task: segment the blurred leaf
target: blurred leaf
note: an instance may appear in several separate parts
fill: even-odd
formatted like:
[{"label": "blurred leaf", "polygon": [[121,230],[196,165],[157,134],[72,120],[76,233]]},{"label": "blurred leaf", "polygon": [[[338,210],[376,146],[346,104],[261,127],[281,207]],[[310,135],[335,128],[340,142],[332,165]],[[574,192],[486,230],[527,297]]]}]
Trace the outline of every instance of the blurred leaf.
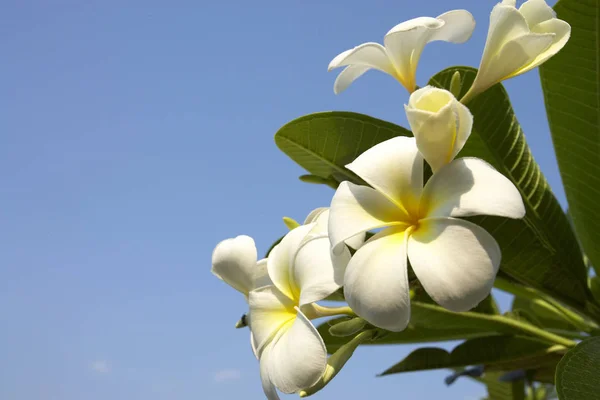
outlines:
[{"label": "blurred leaf", "polygon": [[560,0],[554,7],[558,17],[569,23],[572,28],[570,40],[562,50],[540,67],[541,80],[552,138],[562,179],[574,224],[585,253],[596,267],[600,264],[600,214],[598,210],[597,199],[600,194],[600,26],[600,8],[598,0]]},{"label": "blurred leaf", "polygon": [[600,302],[600,278],[599,276],[595,276],[589,278],[588,282],[590,290],[597,301]]},{"label": "blurred leaf", "polygon": [[562,359],[559,363],[556,369],[556,387],[560,400],[587,400],[600,399],[600,337],[594,337],[583,341],[569,351]]},{"label": "blurred leaf", "polygon": [[502,382],[498,379],[504,374],[501,372],[486,372],[482,378],[478,378],[477,380],[486,385],[488,394],[487,400],[523,400],[525,397],[525,385],[524,380],[521,380],[513,382]]},{"label": "blurred leaf", "polygon": [[270,253],[276,245],[280,243],[285,235],[281,237],[274,242],[267,251],[265,255],[265,258],[269,256]]},{"label": "blurred leaf", "polygon": [[491,336],[471,339],[459,345],[449,353],[445,350],[438,348],[421,348],[414,351],[403,360],[385,371],[381,375],[432,369],[464,367],[471,365],[485,365],[486,371],[493,370],[503,370],[530,369],[545,365],[558,363],[565,350],[563,346],[551,346],[536,340],[512,336]]},{"label": "blurred leaf", "polygon": [[[477,217],[472,219],[488,230],[500,244],[503,256],[501,270],[512,278],[526,285],[532,286],[577,308],[584,309],[589,295],[586,283],[586,271],[577,241],[565,214],[553,194],[549,185],[532,156],[522,131],[512,109],[508,95],[500,83],[473,99],[468,105],[475,118],[471,135],[459,156],[473,156],[485,159],[515,184],[521,193],[526,207],[526,216],[522,221],[493,217]],[[435,75],[429,83],[437,87],[448,88],[455,71],[460,71],[462,79],[462,93],[466,92],[474,80],[477,70],[467,67],[451,67]]]},{"label": "blurred leaf", "polygon": [[542,327],[569,330],[575,329],[575,327],[561,316],[560,312],[550,305],[540,300],[533,300],[520,297],[515,297],[512,304],[512,311],[521,311],[532,317],[538,326]]}]

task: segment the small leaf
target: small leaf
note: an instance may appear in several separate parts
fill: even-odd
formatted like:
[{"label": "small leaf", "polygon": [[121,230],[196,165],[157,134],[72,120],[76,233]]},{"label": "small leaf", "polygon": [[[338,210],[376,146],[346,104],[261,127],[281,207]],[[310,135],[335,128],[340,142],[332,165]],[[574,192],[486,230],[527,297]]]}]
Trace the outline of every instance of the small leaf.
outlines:
[{"label": "small leaf", "polygon": [[582,342],[568,352],[557,365],[556,372],[556,389],[561,400],[587,400],[600,399],[600,337],[593,337]]}]

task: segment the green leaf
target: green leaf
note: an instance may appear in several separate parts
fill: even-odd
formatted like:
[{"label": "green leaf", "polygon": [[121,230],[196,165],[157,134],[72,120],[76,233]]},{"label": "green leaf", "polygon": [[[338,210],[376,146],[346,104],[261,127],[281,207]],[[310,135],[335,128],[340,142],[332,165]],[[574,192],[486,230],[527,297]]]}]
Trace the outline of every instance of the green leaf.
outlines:
[{"label": "green leaf", "polygon": [[[376,340],[367,342],[367,345],[396,344],[436,342],[456,340],[495,335],[502,326],[490,321],[483,321],[473,318],[470,313],[453,313],[436,306],[413,301],[411,305],[411,320],[407,328],[401,332],[391,332]],[[329,334],[329,327],[338,320],[342,321],[347,319],[342,317],[322,324],[317,328],[326,345],[328,352],[332,353],[351,339],[345,337],[337,337]]]},{"label": "green leaf", "polygon": [[332,111],[310,114],[291,121],[279,129],[275,136],[276,145],[293,160],[308,171],[311,175],[324,179],[324,182],[318,182],[314,177],[301,179],[316,183],[339,182],[347,180],[360,184],[365,184],[363,180],[344,167],[359,155],[376,144],[397,136],[412,136],[410,131],[394,124],[365,115],[351,112]]},{"label": "green leaf", "polygon": [[488,394],[488,397],[484,400],[524,400],[525,396],[525,389],[524,380],[519,380],[512,382],[502,382],[498,379],[505,373],[501,372],[486,372],[482,378],[477,378],[476,380],[486,385]]},{"label": "green leaf", "polygon": [[585,253],[590,259],[593,265],[600,265],[600,214],[597,203],[600,192],[600,38],[600,5],[598,0],[560,0],[555,7],[558,18],[563,19],[571,25],[572,29],[570,40],[562,50],[540,67],[540,75],[552,138],[562,179],[574,224]]},{"label": "green leaf", "polygon": [[576,328],[564,318],[560,313],[560,312],[550,305],[540,300],[533,300],[521,297],[515,297],[512,304],[512,311],[524,311],[528,317],[530,314],[540,327],[568,330],[572,330]]},{"label": "green leaf", "polygon": [[[395,333],[391,332],[381,338],[366,343],[369,345],[392,344],[437,342],[481,337],[495,335],[502,333],[508,334],[523,333],[496,320],[492,316],[473,312],[455,313],[433,304],[412,300],[411,305],[411,319],[409,325],[404,331]],[[329,353],[335,352],[339,347],[348,342],[349,338],[332,336],[329,332],[329,328],[333,321],[319,326],[318,330],[326,345]]]},{"label": "green leaf", "polygon": [[[473,156],[485,159],[515,184],[521,193],[526,207],[526,216],[522,221],[493,217],[478,217],[472,219],[488,230],[500,244],[503,253],[501,270],[512,278],[526,285],[530,285],[579,309],[584,309],[589,295],[586,284],[586,271],[577,241],[566,217],[529,150],[522,131],[512,109],[508,95],[500,83],[473,99],[468,105],[474,117],[473,132],[459,156]],[[464,94],[471,85],[476,74],[476,69],[464,67],[451,67],[437,74],[431,79],[430,84],[439,87],[448,88],[455,71],[460,71],[463,81],[461,90]]]},{"label": "green leaf", "polygon": [[595,337],[586,340],[580,343],[566,354],[558,364],[556,371],[556,389],[561,400],[587,400],[600,399],[600,337]]},{"label": "green leaf", "polygon": [[589,287],[595,299],[599,302],[600,302],[600,277],[596,276],[589,278]]},{"label": "green leaf", "polygon": [[490,336],[480,338],[470,339],[459,345],[450,352],[439,348],[424,348],[418,349],[409,354],[404,360],[384,371],[381,375],[434,369],[463,367],[473,365],[484,365],[487,370],[505,370],[530,369],[550,364],[557,364],[566,348],[559,346],[551,346],[536,340],[512,336]]}]

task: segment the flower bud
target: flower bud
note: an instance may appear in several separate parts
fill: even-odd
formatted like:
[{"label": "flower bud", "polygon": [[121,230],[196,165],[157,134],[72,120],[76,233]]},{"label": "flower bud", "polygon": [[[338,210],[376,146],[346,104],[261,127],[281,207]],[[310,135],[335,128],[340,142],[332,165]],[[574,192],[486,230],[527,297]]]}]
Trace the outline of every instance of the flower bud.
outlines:
[{"label": "flower bud", "polygon": [[418,149],[435,173],[440,168],[452,161],[464,145],[470,134],[473,122],[473,118],[468,108],[459,102],[450,91],[427,86],[416,91],[410,96],[408,105],[405,106],[408,121],[411,127]]},{"label": "flower bud", "polygon": [[329,328],[329,333],[333,336],[341,337],[350,336],[355,334],[363,329],[366,325],[366,321],[360,318],[354,318],[350,320],[338,323]]}]

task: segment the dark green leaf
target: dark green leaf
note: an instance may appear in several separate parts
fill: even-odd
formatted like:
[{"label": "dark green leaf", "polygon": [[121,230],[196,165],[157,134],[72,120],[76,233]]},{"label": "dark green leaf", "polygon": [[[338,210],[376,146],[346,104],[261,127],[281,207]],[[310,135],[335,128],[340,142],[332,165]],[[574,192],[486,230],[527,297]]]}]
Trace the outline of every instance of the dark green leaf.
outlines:
[{"label": "dark green leaf", "polygon": [[[527,146],[523,133],[511,107],[508,95],[500,83],[475,98],[468,106],[474,116],[473,132],[459,156],[473,156],[485,159],[503,174],[513,181],[521,193],[526,207],[526,217],[522,220],[512,220],[494,217],[478,217],[473,219],[488,230],[500,244],[503,253],[501,270],[515,280],[538,289],[582,310],[589,298],[586,283],[586,272],[579,246],[567,219]],[[453,67],[440,72],[431,79],[430,84],[448,89],[453,74],[459,69],[463,80],[462,89],[463,95],[470,86],[476,74],[476,70],[465,67]]]},{"label": "dark green leaf", "polygon": [[600,195],[600,38],[600,5],[597,0],[560,0],[555,7],[558,18],[565,20],[571,25],[572,29],[570,40],[562,50],[540,67],[540,75],[553,142],[573,222],[584,250],[594,266],[600,265],[600,211],[597,200]]},{"label": "dark green leaf", "polygon": [[[340,182],[347,180],[357,183],[365,184],[360,178],[344,167],[366,150],[379,143],[397,136],[412,136],[410,131],[397,125],[361,114],[350,112],[333,111],[310,114],[291,121],[278,130],[275,136],[275,141],[278,147],[293,160],[313,175],[326,180],[325,182]],[[309,178],[315,183],[315,178]]]},{"label": "dark green leaf", "polygon": [[600,400],[600,337],[595,337],[586,340],[580,343],[566,354],[558,364],[556,371],[556,387],[560,400]]},{"label": "dark green leaf", "polygon": [[549,364],[556,364],[560,359],[563,353],[563,347],[557,346],[552,347],[547,344],[535,340],[512,336],[490,336],[479,338],[471,339],[459,345],[449,353],[442,349],[436,348],[422,348],[414,351],[402,361],[382,373],[384,375],[422,370],[462,367],[472,365],[485,365],[487,371],[495,369],[500,370],[530,369]]}]

